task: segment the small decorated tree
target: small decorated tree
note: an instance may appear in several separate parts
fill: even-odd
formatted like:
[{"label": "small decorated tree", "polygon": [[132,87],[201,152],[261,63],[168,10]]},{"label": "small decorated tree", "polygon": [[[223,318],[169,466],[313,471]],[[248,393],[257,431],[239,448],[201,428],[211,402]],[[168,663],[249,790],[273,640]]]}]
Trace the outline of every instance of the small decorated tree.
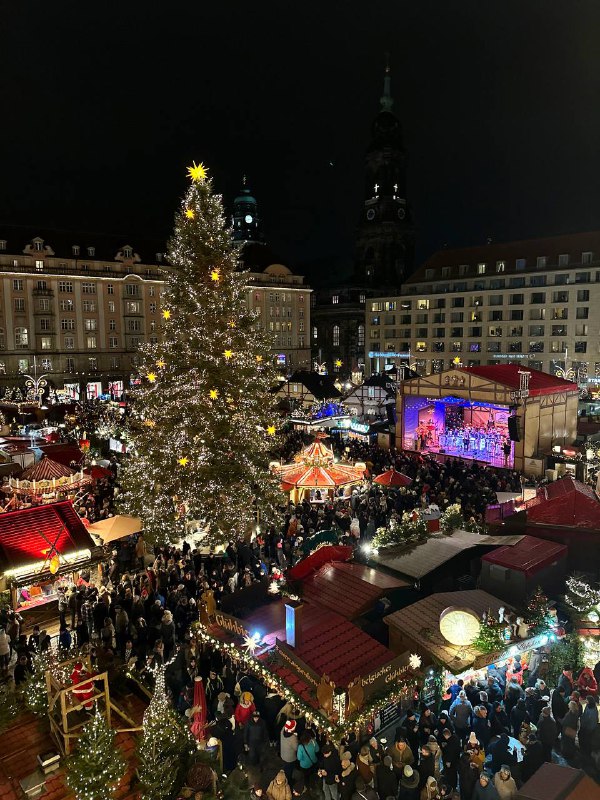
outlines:
[{"label": "small decorated tree", "polygon": [[195,749],[194,741],[187,726],[170,704],[165,689],[165,667],[159,667],[156,673],[154,693],[143,719],[143,732],[138,742],[137,755],[139,763],[138,774],[142,789],[141,794],[142,800],[161,800],[170,796],[176,786],[181,769],[186,763],[189,756]]},{"label": "small decorated tree", "polygon": [[527,608],[523,614],[523,619],[529,626],[529,635],[535,635],[546,632],[552,624],[552,618],[550,614],[550,605],[547,597],[543,592],[539,585],[533,594],[529,599]]},{"label": "small decorated tree", "polygon": [[472,647],[483,653],[489,653],[494,652],[503,648],[505,644],[504,633],[505,625],[499,622],[490,613],[486,620],[482,622],[478,636],[472,643]]},{"label": "small decorated tree", "polygon": [[105,719],[99,712],[85,725],[75,753],[66,760],[66,779],[69,789],[74,793],[77,800],[112,800],[115,791],[126,770],[126,764],[115,742],[115,732],[109,728]]},{"label": "small decorated tree", "polygon": [[440,530],[444,533],[449,535],[464,526],[464,520],[460,503],[456,503],[448,506],[442,514],[440,518]]},{"label": "small decorated tree", "polygon": [[53,667],[53,656],[50,650],[47,651],[34,653],[32,661],[32,672],[24,683],[20,689],[26,707],[35,714],[39,716],[45,716],[48,711],[48,696],[46,680],[46,672]]}]

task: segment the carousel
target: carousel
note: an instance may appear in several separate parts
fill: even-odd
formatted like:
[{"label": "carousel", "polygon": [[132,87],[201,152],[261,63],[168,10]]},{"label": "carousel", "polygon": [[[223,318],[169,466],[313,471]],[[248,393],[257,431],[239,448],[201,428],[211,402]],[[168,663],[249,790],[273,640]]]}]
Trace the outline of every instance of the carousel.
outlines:
[{"label": "carousel", "polygon": [[45,456],[42,459],[24,471],[19,478],[10,477],[2,487],[2,491],[8,496],[8,502],[4,504],[4,511],[23,507],[33,504],[43,504],[52,503],[62,499],[75,497],[80,490],[92,483],[92,476],[84,473],[83,470],[77,471]]},{"label": "carousel", "polygon": [[325,442],[328,437],[323,433],[317,433],[313,442],[296,456],[293,463],[281,465],[276,462],[270,466],[280,479],[282,490],[289,493],[291,502],[298,503],[305,499],[312,503],[321,503],[344,495],[344,491],[340,494],[340,490],[345,490],[362,481],[365,476],[366,465],[360,461],[353,465],[336,461],[333,451]]}]

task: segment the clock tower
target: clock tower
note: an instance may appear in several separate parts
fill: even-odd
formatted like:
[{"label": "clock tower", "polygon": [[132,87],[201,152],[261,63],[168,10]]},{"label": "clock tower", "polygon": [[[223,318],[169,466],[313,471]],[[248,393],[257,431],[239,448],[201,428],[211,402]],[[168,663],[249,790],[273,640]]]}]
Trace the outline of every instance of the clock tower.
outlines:
[{"label": "clock tower", "polygon": [[234,201],[233,217],[232,221],[233,227],[233,241],[239,244],[262,241],[262,236],[259,224],[257,200],[253,197],[247,184],[245,175],[242,182],[242,187],[239,194]]},{"label": "clock tower", "polygon": [[380,99],[380,110],[373,123],[371,141],[366,154],[365,193],[357,237],[354,282],[382,293],[386,290],[398,290],[401,282],[410,274],[413,266],[415,233],[412,221],[411,211],[406,198],[406,152],[404,146],[400,121],[392,111],[391,80],[389,64],[385,71],[383,95]]}]

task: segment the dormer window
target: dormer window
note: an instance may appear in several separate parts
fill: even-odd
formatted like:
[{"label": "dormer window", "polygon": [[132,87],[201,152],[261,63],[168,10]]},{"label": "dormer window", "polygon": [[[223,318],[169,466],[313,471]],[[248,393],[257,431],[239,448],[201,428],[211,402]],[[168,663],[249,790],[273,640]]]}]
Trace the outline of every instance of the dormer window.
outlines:
[{"label": "dormer window", "polygon": [[43,251],[43,241],[36,240],[35,242],[34,240],[34,247],[35,251],[39,252]]},{"label": "dormer window", "polygon": [[95,255],[95,247],[88,247],[87,250],[88,257],[94,257]]},{"label": "dormer window", "polygon": [[77,245],[73,245],[72,248],[72,252],[73,256],[79,256],[80,252],[80,247]]},{"label": "dormer window", "polygon": [[0,240],[0,251],[5,251],[7,248],[7,241],[5,240]]},{"label": "dormer window", "polygon": [[124,247],[123,250],[123,257],[126,258],[132,258],[133,253],[132,252],[132,248],[128,247]]}]

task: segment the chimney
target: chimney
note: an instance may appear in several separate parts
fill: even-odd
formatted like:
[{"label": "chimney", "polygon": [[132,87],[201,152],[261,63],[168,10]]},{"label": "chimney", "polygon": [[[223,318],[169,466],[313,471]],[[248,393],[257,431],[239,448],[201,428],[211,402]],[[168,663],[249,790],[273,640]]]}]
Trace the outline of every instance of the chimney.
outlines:
[{"label": "chimney", "polygon": [[290,600],[285,603],[286,619],[286,641],[288,645],[294,648],[300,648],[303,642],[302,637],[303,628],[302,623],[303,603],[298,601]]}]

